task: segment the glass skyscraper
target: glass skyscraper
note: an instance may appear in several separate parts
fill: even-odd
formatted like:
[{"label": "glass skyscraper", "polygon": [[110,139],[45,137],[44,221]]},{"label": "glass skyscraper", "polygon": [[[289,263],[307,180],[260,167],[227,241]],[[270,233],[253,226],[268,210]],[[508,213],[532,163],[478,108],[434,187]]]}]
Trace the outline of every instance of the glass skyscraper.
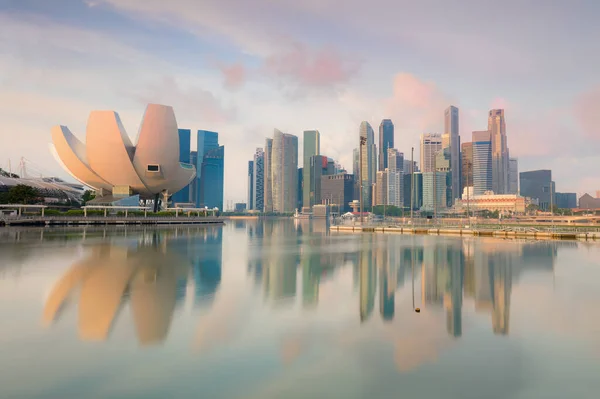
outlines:
[{"label": "glass skyscraper", "polygon": [[376,159],[377,155],[376,150],[376,146],[374,143],[374,132],[369,122],[363,121],[360,126],[359,132],[360,140],[359,154],[361,158],[360,167],[359,185],[362,186],[363,206],[365,208],[371,207],[372,201],[372,186],[375,182],[376,178]]},{"label": "glass skyscraper", "polygon": [[254,161],[252,160],[248,162],[248,192],[247,209],[250,210],[254,209],[254,189],[255,191],[254,184]]},{"label": "glass skyscraper", "polygon": [[[178,129],[179,149],[179,162],[190,164],[191,153],[190,149],[191,139],[191,129]],[[172,203],[186,203],[190,202],[190,184],[173,195],[171,199]]]},{"label": "glass skyscraper", "polygon": [[448,203],[453,204],[455,199],[460,197],[460,180],[461,176],[460,169],[461,165],[460,158],[460,147],[459,124],[459,111],[457,107],[451,106],[445,110],[445,129],[444,133],[449,136],[450,158],[450,169],[452,173],[451,178],[451,196]]},{"label": "glass skyscraper", "polygon": [[489,131],[474,131],[472,137],[473,174],[473,191],[474,195],[481,195],[488,191],[492,190],[492,146],[491,135]]},{"label": "glass skyscraper", "polygon": [[[303,140],[303,182],[311,182],[314,180],[311,176],[312,171],[311,166],[311,157],[320,155],[320,133],[316,130],[311,130],[309,131],[304,131]],[[304,207],[312,207],[315,203],[315,197],[316,193],[312,190],[311,184],[304,184],[302,192],[299,192],[299,196],[302,196],[302,202]]]},{"label": "glass skyscraper", "polygon": [[224,146],[219,146],[218,141],[218,133],[204,130],[198,130],[197,137],[198,154],[196,166],[197,171],[196,188],[196,207],[205,207],[212,208],[216,207],[220,210],[223,210],[224,163]]},{"label": "glass skyscraper", "polygon": [[271,187],[273,211],[281,213],[293,213],[297,207],[298,183],[298,140],[297,136],[287,134],[275,129],[272,144],[271,155]]},{"label": "glass skyscraper", "polygon": [[264,211],[264,168],[265,156],[264,152],[262,148],[257,148],[254,156],[253,165],[253,199],[252,201],[253,205],[252,209],[260,211]]},{"label": "glass skyscraper", "polygon": [[394,148],[394,125],[390,119],[385,119],[380,123],[379,130],[379,166],[378,171],[384,171],[388,166],[388,149]]}]

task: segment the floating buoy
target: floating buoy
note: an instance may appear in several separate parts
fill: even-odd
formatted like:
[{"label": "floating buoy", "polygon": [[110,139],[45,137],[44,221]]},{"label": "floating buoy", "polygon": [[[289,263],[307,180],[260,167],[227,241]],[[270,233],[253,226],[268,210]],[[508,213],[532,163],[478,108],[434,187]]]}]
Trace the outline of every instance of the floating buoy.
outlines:
[{"label": "floating buoy", "polygon": [[418,313],[420,313],[420,308],[415,308],[415,312]]}]

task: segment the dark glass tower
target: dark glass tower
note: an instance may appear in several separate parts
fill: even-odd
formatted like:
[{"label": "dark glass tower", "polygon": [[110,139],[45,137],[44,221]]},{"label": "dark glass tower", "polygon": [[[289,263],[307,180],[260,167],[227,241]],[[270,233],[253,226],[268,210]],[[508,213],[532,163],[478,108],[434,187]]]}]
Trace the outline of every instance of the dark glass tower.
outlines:
[{"label": "dark glass tower", "polygon": [[[183,163],[190,164],[191,151],[190,150],[191,137],[191,133],[190,129],[178,129],[179,143],[179,161]],[[171,199],[172,203],[186,203],[190,201],[190,184],[173,195]]]},{"label": "dark glass tower", "polygon": [[394,125],[390,119],[383,119],[379,127],[379,164],[378,171],[384,171],[388,166],[388,149],[394,148]]},{"label": "dark glass tower", "polygon": [[197,207],[217,208],[222,211],[223,207],[224,163],[224,146],[219,146],[218,141],[218,133],[209,131],[198,130],[197,139],[198,152],[196,168],[197,170],[196,186],[197,191],[196,202]]}]

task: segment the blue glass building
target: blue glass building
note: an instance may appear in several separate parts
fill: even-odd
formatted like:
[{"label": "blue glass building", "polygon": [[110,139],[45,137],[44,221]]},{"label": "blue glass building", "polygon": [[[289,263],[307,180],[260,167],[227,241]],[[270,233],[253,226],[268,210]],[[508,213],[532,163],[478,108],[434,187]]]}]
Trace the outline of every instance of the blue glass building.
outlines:
[{"label": "blue glass building", "polygon": [[198,130],[197,135],[197,154],[196,167],[197,171],[196,184],[196,207],[205,207],[212,208],[216,207],[220,210],[223,210],[224,163],[224,146],[219,146],[218,141],[218,133],[204,130]]},{"label": "blue glass building", "polygon": [[[191,154],[190,150],[191,138],[191,129],[178,129],[179,143],[179,162],[190,164],[191,162]],[[176,193],[172,197],[172,203],[186,203],[190,202],[190,186],[188,185]]]}]

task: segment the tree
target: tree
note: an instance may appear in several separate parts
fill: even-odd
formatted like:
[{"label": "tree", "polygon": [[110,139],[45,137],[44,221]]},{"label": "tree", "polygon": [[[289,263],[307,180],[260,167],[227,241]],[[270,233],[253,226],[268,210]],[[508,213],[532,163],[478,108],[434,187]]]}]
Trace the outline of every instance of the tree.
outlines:
[{"label": "tree", "polygon": [[85,190],[82,196],[82,204],[84,205],[89,201],[95,198],[95,194],[93,191],[89,190]]},{"label": "tree", "polygon": [[21,184],[19,184],[10,188],[8,192],[8,202],[16,204],[32,204],[40,201],[40,194],[37,189],[33,187]]}]

